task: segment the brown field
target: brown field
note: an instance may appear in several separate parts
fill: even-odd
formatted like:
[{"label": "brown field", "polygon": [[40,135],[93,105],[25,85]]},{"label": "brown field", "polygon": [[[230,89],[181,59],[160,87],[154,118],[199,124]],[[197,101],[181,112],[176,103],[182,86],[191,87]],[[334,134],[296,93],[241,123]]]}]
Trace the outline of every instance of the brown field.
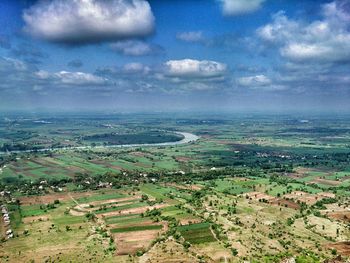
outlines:
[{"label": "brown field", "polygon": [[313,180],[309,183],[321,184],[331,186],[337,186],[342,183],[339,181],[330,180],[319,178]]},{"label": "brown field", "polygon": [[159,205],[141,207],[122,210],[109,212],[101,214],[98,214],[97,217],[107,217],[119,215],[138,214],[140,214],[145,212],[148,210],[163,208],[169,206],[169,204],[157,204]]},{"label": "brown field", "polygon": [[271,204],[285,207],[291,208],[296,210],[300,209],[300,208],[299,204],[296,203],[290,200],[289,200],[282,198],[275,198],[271,200],[269,200],[270,205]]},{"label": "brown field", "polygon": [[142,231],[135,231],[129,232],[112,234],[115,240],[117,248],[117,255],[124,255],[133,254],[140,250],[144,250],[148,249],[153,239],[157,238],[157,237],[162,230],[161,231],[157,230],[146,230]]},{"label": "brown field", "polygon": [[275,197],[269,195],[261,192],[248,192],[250,193],[245,193],[244,196],[254,200],[260,200],[264,199],[268,201],[271,200],[275,199]]},{"label": "brown field", "polygon": [[202,220],[198,218],[186,218],[184,219],[180,219],[180,225],[186,225],[191,224],[198,223],[202,222]]},{"label": "brown field", "polygon": [[[307,177],[308,176],[310,172],[319,172],[322,170],[317,170],[313,168],[300,167],[296,167],[294,170],[294,172],[288,174],[291,178],[295,178],[295,179]],[[323,172],[327,172],[327,174],[331,175],[331,172],[328,173],[328,171],[321,171]]]},{"label": "brown field", "polygon": [[328,247],[333,248],[331,249],[336,249],[339,254],[343,256],[350,256],[350,242],[346,241],[348,242],[341,242],[329,244]]},{"label": "brown field", "polygon": [[321,210],[321,212],[331,218],[348,223],[350,222],[350,209],[346,206],[339,206],[336,204],[328,204],[326,205],[327,209],[325,210]]},{"label": "brown field", "polygon": [[296,203],[291,200],[288,200],[284,198],[277,198],[273,196],[260,192],[250,192],[244,194],[244,197],[248,197],[248,198],[256,201],[263,200],[267,200],[268,203],[274,205],[286,207],[294,209],[298,209],[300,208],[299,204]]},{"label": "brown field", "polygon": [[325,213],[328,217],[338,220],[346,222],[350,222],[350,211],[339,211],[335,212],[327,212]]},{"label": "brown field", "polygon": [[194,256],[190,253],[185,251],[182,245],[177,243],[171,239],[169,239],[163,242],[157,244],[141,257],[139,262],[142,263],[192,263],[199,262],[199,259]]},{"label": "brown field", "polygon": [[52,203],[54,200],[65,201],[71,200],[71,197],[75,198],[88,197],[93,195],[93,193],[91,192],[74,192],[70,194],[64,193],[53,193],[41,196],[35,196],[21,197],[17,198],[20,200],[21,205],[28,205],[41,204],[45,204]]},{"label": "brown field", "polygon": [[337,196],[333,193],[325,192],[319,192],[321,193],[317,193],[317,195],[322,197],[323,198],[334,198]]},{"label": "brown field", "polygon": [[198,191],[196,190],[201,190],[203,187],[199,185],[187,185],[172,183],[167,183],[169,184],[163,185],[168,186],[174,187],[178,189],[189,190],[193,190]]},{"label": "brown field", "polygon": [[179,156],[175,158],[177,161],[181,162],[185,162],[186,163],[192,160],[191,158],[183,156]]},{"label": "brown field", "polygon": [[294,191],[289,194],[285,194],[283,197],[286,199],[291,199],[296,201],[303,202],[309,205],[315,204],[318,200],[332,196],[332,193],[326,193],[310,194],[305,192],[299,191]]},{"label": "brown field", "polygon": [[49,216],[41,215],[39,216],[34,216],[26,217],[22,218],[22,222],[25,224],[30,223],[32,223],[36,221],[46,221],[51,220],[51,217]]},{"label": "brown field", "polygon": [[142,152],[132,152],[131,154],[138,157],[143,157],[147,156],[147,154]]}]

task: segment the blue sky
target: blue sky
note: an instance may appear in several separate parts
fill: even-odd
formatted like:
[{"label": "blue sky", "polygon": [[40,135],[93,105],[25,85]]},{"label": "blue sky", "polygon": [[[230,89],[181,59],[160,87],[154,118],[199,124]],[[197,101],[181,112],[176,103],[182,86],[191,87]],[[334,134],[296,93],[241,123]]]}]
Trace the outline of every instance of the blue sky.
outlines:
[{"label": "blue sky", "polygon": [[124,111],[148,111],[189,110],[218,111],[222,110],[297,111],[348,111],[350,107],[350,0],[318,1],[276,0],[60,0],[2,0],[0,6],[0,110],[26,109],[61,109],[65,110],[86,109],[90,110],[109,109]]}]

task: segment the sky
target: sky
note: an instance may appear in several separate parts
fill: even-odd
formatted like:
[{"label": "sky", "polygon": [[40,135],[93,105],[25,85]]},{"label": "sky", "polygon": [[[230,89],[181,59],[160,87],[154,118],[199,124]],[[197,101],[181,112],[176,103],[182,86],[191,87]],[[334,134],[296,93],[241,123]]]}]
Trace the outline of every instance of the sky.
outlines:
[{"label": "sky", "polygon": [[350,112],[350,0],[319,1],[311,0],[99,0],[0,0],[0,110],[101,110],[130,111],[295,111]]}]

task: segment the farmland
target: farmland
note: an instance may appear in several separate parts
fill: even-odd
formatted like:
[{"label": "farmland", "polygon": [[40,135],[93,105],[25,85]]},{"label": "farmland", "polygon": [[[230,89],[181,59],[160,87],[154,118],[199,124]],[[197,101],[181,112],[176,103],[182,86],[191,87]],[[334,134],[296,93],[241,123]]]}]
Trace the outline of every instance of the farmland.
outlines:
[{"label": "farmland", "polygon": [[[335,259],[344,263],[349,255],[350,224],[350,117],[307,116],[283,116],[225,115],[206,117],[199,115],[166,115],[152,114],[98,115],[91,116],[79,115],[61,116],[38,115],[34,116],[8,115],[1,120],[0,131],[2,149],[55,148],[47,151],[6,153],[0,154],[0,173],[1,203],[8,211],[10,224],[0,223],[1,235],[0,257],[3,262],[51,262],[244,262],[283,262],[292,258],[298,262],[322,262]],[[199,136],[199,140],[177,145],[153,145],[115,148],[103,147],[112,144],[131,144],[168,142],[181,140],[176,132],[189,132]],[[92,146],[88,148],[64,148],[60,146],[84,146]],[[10,228],[13,234],[10,239],[6,233]]]}]

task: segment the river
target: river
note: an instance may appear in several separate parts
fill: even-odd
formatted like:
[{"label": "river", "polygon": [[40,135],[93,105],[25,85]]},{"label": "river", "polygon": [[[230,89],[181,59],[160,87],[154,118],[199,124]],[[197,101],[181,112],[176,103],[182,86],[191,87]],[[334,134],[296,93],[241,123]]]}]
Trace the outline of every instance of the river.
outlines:
[{"label": "river", "polygon": [[101,146],[78,146],[66,147],[48,148],[33,150],[11,151],[4,152],[0,152],[0,155],[16,153],[26,153],[41,152],[59,150],[78,150],[95,149],[116,148],[128,148],[137,147],[164,146],[172,146],[190,143],[195,141],[199,139],[199,137],[191,133],[183,132],[174,132],[183,136],[185,137],[182,140],[173,142],[156,143],[134,144],[111,145]]}]

